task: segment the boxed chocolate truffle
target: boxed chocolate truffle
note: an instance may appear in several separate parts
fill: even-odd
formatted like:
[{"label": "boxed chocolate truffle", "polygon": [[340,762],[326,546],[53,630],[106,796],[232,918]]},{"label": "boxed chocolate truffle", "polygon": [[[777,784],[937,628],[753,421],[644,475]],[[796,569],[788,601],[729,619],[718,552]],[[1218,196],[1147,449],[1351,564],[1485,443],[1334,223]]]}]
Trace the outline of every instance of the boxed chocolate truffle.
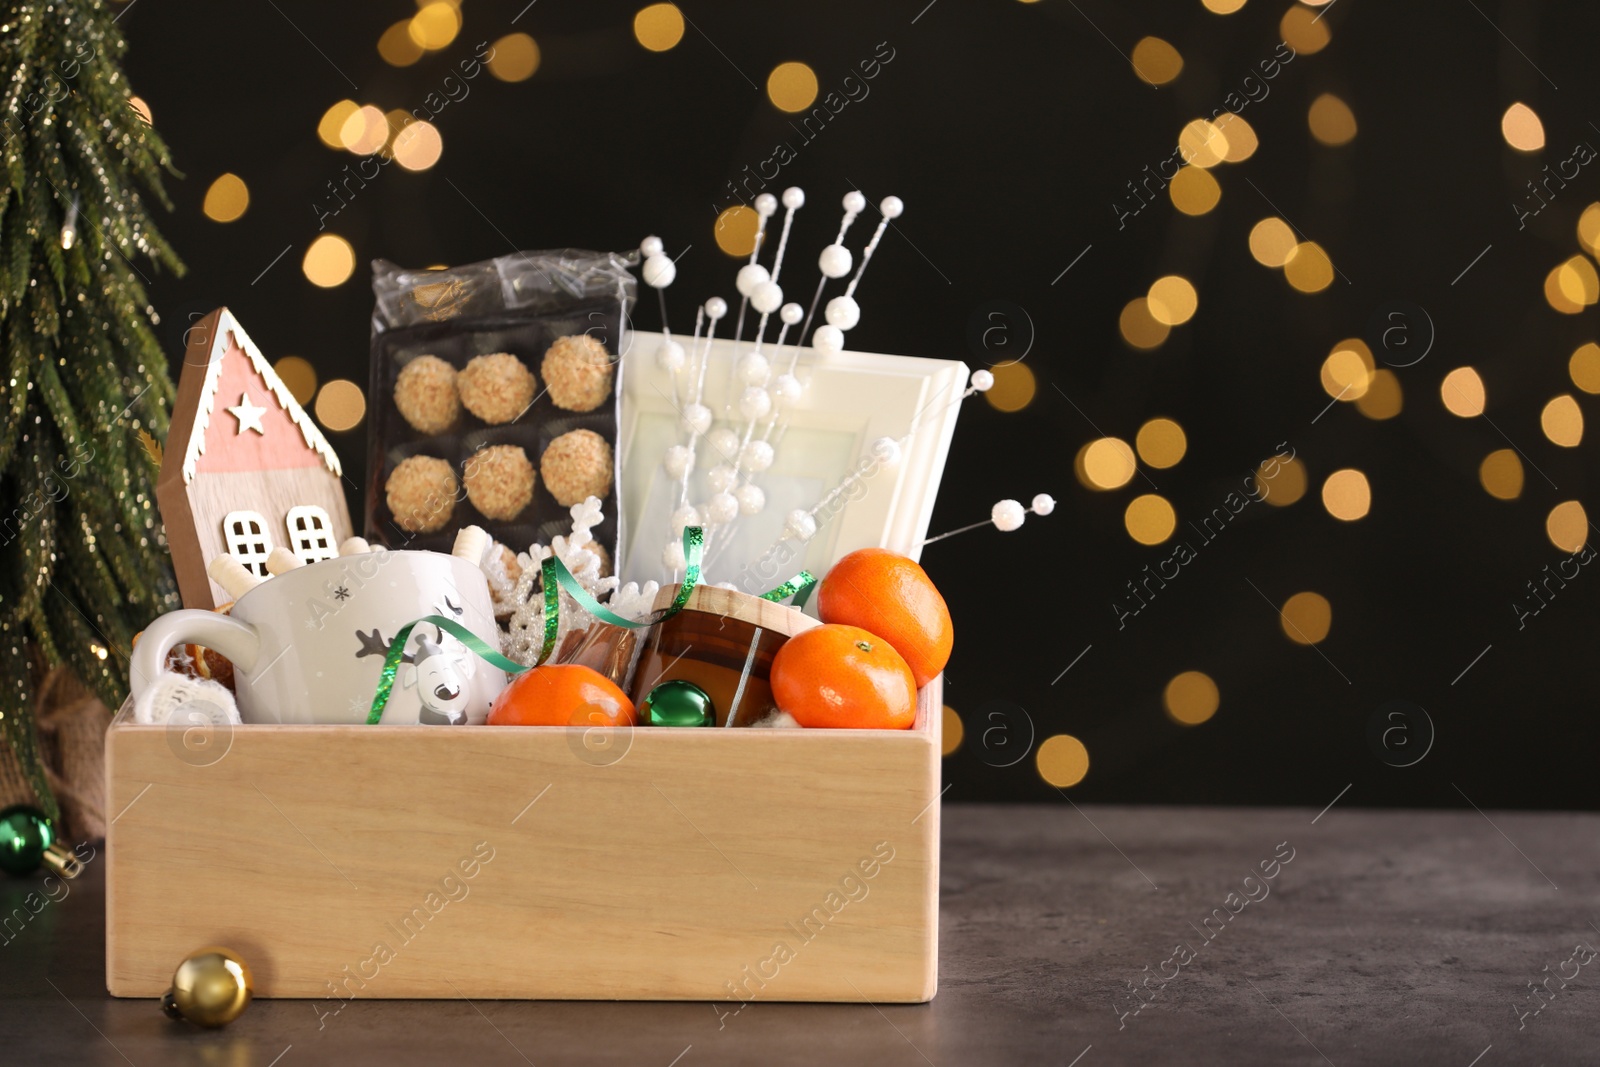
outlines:
[{"label": "boxed chocolate truffle", "polygon": [[591,495],[601,498],[606,520],[593,535],[614,553],[620,533],[616,514],[618,358],[635,289],[631,256],[563,249],[522,253],[451,269],[408,271],[380,259],[375,265],[365,536],[376,544],[449,552],[457,529],[477,524],[514,552],[568,530],[570,506]]}]

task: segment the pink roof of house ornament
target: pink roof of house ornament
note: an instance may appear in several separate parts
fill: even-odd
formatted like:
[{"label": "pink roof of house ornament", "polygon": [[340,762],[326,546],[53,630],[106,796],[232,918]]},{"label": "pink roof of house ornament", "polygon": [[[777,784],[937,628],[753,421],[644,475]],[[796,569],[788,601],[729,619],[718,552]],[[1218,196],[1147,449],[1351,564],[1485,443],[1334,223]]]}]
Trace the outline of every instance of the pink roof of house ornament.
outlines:
[{"label": "pink roof of house ornament", "polygon": [[230,598],[207,574],[208,563],[220,553],[231,552],[254,574],[267,577],[266,557],[275,546],[289,547],[303,563],[336,556],[339,544],[352,534],[342,483],[342,467],[333,449],[228,309],[219,308],[188,330],[178,389],[156,493],[184,606],[212,609]]}]

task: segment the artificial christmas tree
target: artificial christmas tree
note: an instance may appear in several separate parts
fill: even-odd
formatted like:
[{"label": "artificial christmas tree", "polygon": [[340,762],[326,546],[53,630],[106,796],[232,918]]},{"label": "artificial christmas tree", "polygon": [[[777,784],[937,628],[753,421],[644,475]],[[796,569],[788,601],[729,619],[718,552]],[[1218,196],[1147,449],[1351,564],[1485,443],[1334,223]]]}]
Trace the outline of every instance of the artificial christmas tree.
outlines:
[{"label": "artificial christmas tree", "polygon": [[173,390],[152,326],[158,321],[145,296],[146,270],[183,267],[152,225],[136,187],[143,186],[166,204],[161,171],[171,168],[166,148],[134,103],[118,62],[127,47],[108,8],[97,0],[0,1],[0,57],[5,177],[0,193],[0,522],[0,794],[0,802],[27,801],[23,783],[51,818],[60,814],[45,772],[38,727],[47,710],[35,700],[46,672],[67,670],[112,708],[123,698],[131,638],[151,617],[177,604],[154,498],[154,445],[166,432]]}]

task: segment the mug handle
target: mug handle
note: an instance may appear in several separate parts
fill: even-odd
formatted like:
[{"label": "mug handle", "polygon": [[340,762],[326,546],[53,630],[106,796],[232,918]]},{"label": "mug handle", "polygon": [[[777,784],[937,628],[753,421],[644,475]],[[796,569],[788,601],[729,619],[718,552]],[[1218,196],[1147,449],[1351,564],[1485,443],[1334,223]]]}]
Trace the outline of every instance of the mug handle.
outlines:
[{"label": "mug handle", "polygon": [[254,668],[260,649],[260,636],[253,627],[229,616],[199,609],[183,609],[161,616],[146,628],[132,652],[129,677],[131,694],[137,700],[155,681],[165,666],[170,651],[180,643],[194,643],[213,650],[230,660],[236,668],[246,673]]}]

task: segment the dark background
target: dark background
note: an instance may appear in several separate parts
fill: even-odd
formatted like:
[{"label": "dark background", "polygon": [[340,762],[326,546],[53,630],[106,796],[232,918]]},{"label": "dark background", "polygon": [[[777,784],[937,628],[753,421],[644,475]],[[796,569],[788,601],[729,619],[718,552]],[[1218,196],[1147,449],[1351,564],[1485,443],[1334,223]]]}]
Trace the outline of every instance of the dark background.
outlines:
[{"label": "dark background", "polygon": [[[119,21],[131,43],[126,69],[183,171],[162,227],[190,269],[152,287],[170,353],[191,317],[228,303],[270,357],[303,355],[327,378],[366,380],[372,258],[425,267],[560,245],[624,250],[654,232],[683,255],[671,297],[680,323],[696,298],[733,294],[735,262],[717,249],[711,228],[728,179],[795,136],[763,91],[768,71],[786,59],[811,64],[825,92],[887,41],[896,58],[773,183],[807,189],[794,240],[808,256],[830,239],[845,190],[903,197],[908,208],[872,263],[851,348],[990,362],[1001,357],[968,344],[991,301],[1004,301],[1040,388],[1025,410],[1002,414],[977,397],[965,404],[930,533],[982,519],[997,498],[1053,493],[1061,506],[1010,534],[981,530],[929,547],[922,560],[949,600],[959,630],[945,697],[967,728],[945,767],[950,799],[1058,799],[1026,753],[1046,736],[1066,732],[1084,741],[1092,763],[1072,800],[1325,805],[1349,784],[1345,805],[1596,807],[1593,621],[1600,580],[1584,571],[1520,631],[1511,602],[1566,555],[1545,536],[1545,516],[1559,501],[1585,500],[1594,442],[1561,450],[1540,434],[1539,409],[1556,393],[1573,392],[1566,359],[1595,334],[1594,311],[1561,316],[1542,297],[1545,274],[1579,250],[1574,223],[1600,192],[1600,166],[1589,166],[1520,232],[1513,208],[1540,169],[1600,140],[1592,53],[1600,16],[1586,3],[1337,1],[1324,15],[1332,44],[1291,62],[1244,113],[1261,141],[1253,159],[1213,170],[1224,191],[1214,212],[1190,219],[1163,198],[1118,229],[1114,205],[1145,166],[1169,155],[1183,122],[1210,113],[1279,43],[1284,0],[1257,0],[1222,18],[1197,2],[900,0],[890,3],[682,3],[692,25],[678,47],[656,55],[633,40],[634,3],[464,0],[464,29],[450,46],[403,70],[385,65],[374,47],[384,28],[416,11],[410,0],[335,5],[297,0],[225,5],[136,0]],[[316,139],[317,120],[339,98],[409,110],[482,41],[519,29],[537,38],[543,65],[529,81],[506,85],[483,73],[438,119],[445,155],[420,175],[391,166],[328,227],[352,242],[363,265],[343,287],[316,289],[299,270],[325,184],[356,158]],[[1308,493],[1287,509],[1252,505],[1123,631],[1110,605],[1142,568],[1172,554],[1130,540],[1121,513],[1137,492],[1160,491],[1187,522],[1210,509],[1286,440],[1309,469]],[[1359,335],[1395,300],[1421,308],[1438,333],[1427,359],[1400,370],[1405,412],[1383,423],[1327,401],[1317,370],[1336,340]],[[1190,439],[1185,460],[1109,494],[1089,492],[1072,474],[1073,454],[1102,433],[1129,439],[1154,414],[1178,419]],[[1245,239],[1255,221],[1279,213],[1324,247],[1343,276],[1309,296],[1251,258]],[[1128,349],[1116,328],[1120,309],[1165,273],[1183,273],[1199,289],[1200,312],[1154,353]],[[1377,708],[1399,698],[1425,708],[1438,734],[1425,759],[1405,769],[1385,765],[1366,733]],[[1208,723],[1180,727],[1162,712],[1162,687],[1184,669],[1215,678],[1222,706]],[[1303,589],[1332,601],[1333,631],[1314,649],[1286,640],[1274,607]],[[1353,524],[1332,519],[1317,495],[1327,473],[1353,465],[1371,479],[1372,513]],[[1145,34],[1171,41],[1185,58],[1181,77],[1158,90],[1137,79],[1124,55]],[[1359,136],[1335,149],[1310,137],[1306,108],[1322,91],[1336,92],[1356,113]],[[1439,380],[1468,363],[1488,382],[1488,418],[1456,419],[1440,405]],[[1509,440],[1526,458],[1522,498],[1496,501],[1478,484],[1478,463]],[[224,170],[240,174],[252,190],[248,214],[225,226],[202,216],[204,190]],[[1542,116],[1549,148],[1531,156],[1509,150],[1500,134],[1500,113],[1520,99]],[[365,425],[331,437],[351,472],[364,469]]]}]

